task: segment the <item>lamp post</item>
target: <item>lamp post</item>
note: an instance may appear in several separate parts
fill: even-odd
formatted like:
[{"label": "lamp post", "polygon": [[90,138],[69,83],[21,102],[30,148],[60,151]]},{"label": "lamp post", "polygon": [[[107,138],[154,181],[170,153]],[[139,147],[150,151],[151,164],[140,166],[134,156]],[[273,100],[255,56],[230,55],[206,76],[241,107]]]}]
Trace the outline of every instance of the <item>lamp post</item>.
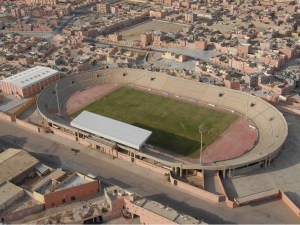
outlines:
[{"label": "lamp post", "polygon": [[248,119],[248,109],[249,99],[249,95],[251,94],[247,94],[247,100],[246,113],[246,119]]},{"label": "lamp post", "polygon": [[59,116],[61,115],[60,110],[60,108],[58,96],[58,90],[57,89],[58,83],[56,83],[55,86],[55,91],[57,99],[58,110]]},{"label": "lamp post", "polygon": [[202,165],[202,156],[203,144],[202,135],[205,130],[203,124],[201,124],[198,129],[199,129],[199,133],[201,134],[201,142],[200,157],[200,165]]}]

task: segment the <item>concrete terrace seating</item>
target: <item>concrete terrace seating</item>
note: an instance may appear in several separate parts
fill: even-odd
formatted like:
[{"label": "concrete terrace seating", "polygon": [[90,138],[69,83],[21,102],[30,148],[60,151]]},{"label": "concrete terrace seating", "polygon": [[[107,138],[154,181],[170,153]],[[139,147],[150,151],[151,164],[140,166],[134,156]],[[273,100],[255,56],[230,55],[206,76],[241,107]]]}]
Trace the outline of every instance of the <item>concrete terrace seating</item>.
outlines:
[{"label": "concrete terrace seating", "polygon": [[[224,88],[183,79],[163,74],[142,70],[126,68],[118,68],[81,73],[69,76],[58,81],[58,91],[60,105],[73,94],[83,89],[95,86],[114,83],[120,86],[122,85],[133,84],[145,88],[168,93],[174,96],[179,96],[193,99],[206,104],[211,104],[237,112],[251,120],[255,125],[259,135],[257,143],[252,150],[237,158],[220,162],[216,162],[211,166],[205,166],[205,169],[213,169],[238,168],[256,162],[267,159],[272,159],[277,155],[287,136],[288,131],[286,122],[283,116],[278,110],[268,103],[260,98],[237,91]],[[61,123],[61,125],[71,130],[70,124],[54,114],[48,113],[47,108],[57,111],[57,95],[52,93],[56,84],[52,84],[41,92],[38,101],[38,110],[44,118],[55,123]],[[189,168],[202,168],[202,165],[196,164],[194,165],[185,165]]]}]

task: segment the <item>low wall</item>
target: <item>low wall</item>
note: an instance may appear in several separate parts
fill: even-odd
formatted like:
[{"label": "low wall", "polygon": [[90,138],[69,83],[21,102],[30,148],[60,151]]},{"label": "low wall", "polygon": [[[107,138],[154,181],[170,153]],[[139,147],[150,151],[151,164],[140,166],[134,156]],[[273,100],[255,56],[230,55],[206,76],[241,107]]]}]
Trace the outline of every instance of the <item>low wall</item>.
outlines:
[{"label": "low wall", "polygon": [[13,115],[15,115],[17,117],[21,114],[31,106],[37,101],[38,95],[37,95],[33,97],[29,100],[30,101],[25,102],[20,108],[13,113]]},{"label": "low wall", "polygon": [[15,123],[16,121],[16,125],[17,124],[21,126],[34,131],[39,132],[39,127],[32,124],[31,124],[19,119],[16,119]]},{"label": "low wall", "polygon": [[15,116],[13,115],[9,115],[2,113],[0,113],[0,119],[1,119],[11,122],[15,121]]},{"label": "low wall", "polygon": [[131,161],[130,156],[122,153],[118,152],[118,156],[117,157],[123,160],[130,162]]},{"label": "low wall", "polygon": [[280,190],[279,191],[280,197],[282,200],[290,209],[291,210],[298,216],[299,219],[300,217],[300,209],[290,200],[288,196],[284,195],[286,194]]},{"label": "low wall", "polygon": [[[113,150],[108,149],[104,148],[101,148],[100,150],[101,152],[109,155],[113,155]],[[96,149],[96,146],[95,147]]]},{"label": "low wall", "polygon": [[51,130],[54,134],[70,140],[75,141],[76,141],[76,137],[75,136],[59,130],[54,128],[51,128]]},{"label": "low wall", "polygon": [[118,151],[115,149],[113,149],[112,152],[113,156],[117,158],[118,156]]},{"label": "low wall", "polygon": [[47,133],[51,132],[51,131],[50,127],[38,127],[40,128],[40,132],[43,133]]},{"label": "low wall", "polygon": [[199,173],[202,178],[202,186],[205,191],[205,177],[204,179],[205,175],[205,170],[202,170],[202,173],[196,170],[196,176],[199,176]]},{"label": "low wall", "polygon": [[154,165],[146,162],[139,159],[135,159],[135,162],[136,164],[145,168],[147,168],[153,171],[164,175],[165,174],[167,173],[167,175],[170,171],[167,169],[157,166]]},{"label": "low wall", "polygon": [[210,200],[217,203],[221,201],[224,197],[224,195],[217,195],[204,190],[193,186],[178,180],[174,179],[170,172],[170,182],[175,186],[177,186],[182,189],[195,194],[199,196]]},{"label": "low wall", "polygon": [[86,141],[84,140],[86,139],[79,138],[79,143],[83,145],[88,147],[92,146],[92,144]]},{"label": "low wall", "polygon": [[239,206],[236,202],[229,200],[223,184],[219,174],[218,172],[216,175],[217,176],[217,180],[221,189],[222,194],[225,196],[225,200],[227,207],[232,208],[240,207]]},{"label": "low wall", "polygon": [[9,115],[2,113],[0,113],[0,119],[1,119],[11,122],[16,122],[16,124],[17,124],[28,129],[38,132],[40,132],[40,130],[39,126],[34,125],[22,120],[16,118],[16,115]]},{"label": "low wall", "polygon": [[36,205],[31,207],[25,208],[21,210],[13,212],[4,216],[4,218],[3,216],[4,222],[11,222],[22,219],[23,218],[30,215],[40,212],[44,210],[45,206],[42,202],[40,205]]},{"label": "low wall", "polygon": [[295,109],[283,106],[276,106],[276,107],[279,111],[289,113],[295,115],[300,115],[300,111],[299,109]]}]

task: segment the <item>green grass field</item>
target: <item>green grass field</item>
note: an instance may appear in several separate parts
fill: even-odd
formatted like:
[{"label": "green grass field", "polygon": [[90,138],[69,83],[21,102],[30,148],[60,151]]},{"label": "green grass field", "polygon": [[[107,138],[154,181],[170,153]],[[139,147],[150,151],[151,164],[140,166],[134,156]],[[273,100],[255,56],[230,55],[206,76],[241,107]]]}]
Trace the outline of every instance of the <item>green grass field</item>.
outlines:
[{"label": "green grass field", "polygon": [[141,91],[127,87],[122,87],[118,89],[94,102],[71,115],[73,118],[85,110],[139,127],[149,130],[153,132],[147,143],[173,151],[185,156],[194,157],[199,154],[201,145],[200,136],[198,129],[199,125],[203,124],[206,130],[203,134],[203,149],[207,146],[233,122],[238,118],[235,114],[227,113],[185,102]]}]

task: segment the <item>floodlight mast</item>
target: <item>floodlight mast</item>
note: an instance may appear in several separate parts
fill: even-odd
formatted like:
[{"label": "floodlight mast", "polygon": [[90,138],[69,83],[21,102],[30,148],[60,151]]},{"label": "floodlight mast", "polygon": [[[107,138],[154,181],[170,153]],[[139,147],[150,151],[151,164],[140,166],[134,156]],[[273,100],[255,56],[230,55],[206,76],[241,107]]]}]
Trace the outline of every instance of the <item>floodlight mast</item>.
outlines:
[{"label": "floodlight mast", "polygon": [[249,98],[249,94],[247,94],[247,100],[246,113],[246,119],[248,119],[248,110]]},{"label": "floodlight mast", "polygon": [[58,83],[56,83],[55,86],[55,91],[57,99],[57,103],[59,116],[61,115],[60,108],[59,100],[58,97],[58,93],[57,89]]},{"label": "floodlight mast", "polygon": [[203,143],[202,135],[205,130],[204,126],[205,125],[201,124],[198,129],[199,129],[199,133],[201,134],[201,142],[200,157],[200,165],[202,165],[202,157]]}]

